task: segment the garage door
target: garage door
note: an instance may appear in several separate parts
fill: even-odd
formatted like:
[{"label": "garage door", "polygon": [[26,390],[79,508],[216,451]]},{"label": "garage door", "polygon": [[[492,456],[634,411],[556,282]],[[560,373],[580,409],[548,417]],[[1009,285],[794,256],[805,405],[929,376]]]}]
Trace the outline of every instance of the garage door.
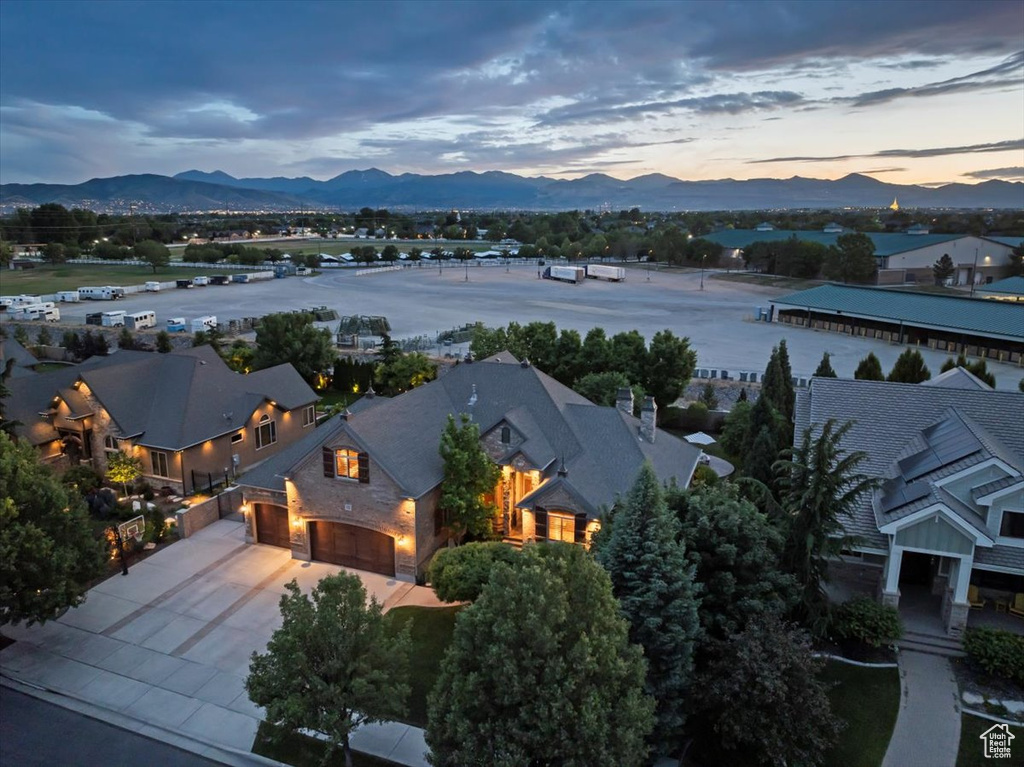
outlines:
[{"label": "garage door", "polygon": [[311,555],[314,559],[357,569],[395,576],[394,554],[394,539],[390,536],[376,531],[342,523],[326,522],[310,522]]},{"label": "garage door", "polygon": [[288,513],[286,508],[267,504],[254,504],[256,523],[257,538],[258,542],[286,548],[291,548],[288,520]]}]

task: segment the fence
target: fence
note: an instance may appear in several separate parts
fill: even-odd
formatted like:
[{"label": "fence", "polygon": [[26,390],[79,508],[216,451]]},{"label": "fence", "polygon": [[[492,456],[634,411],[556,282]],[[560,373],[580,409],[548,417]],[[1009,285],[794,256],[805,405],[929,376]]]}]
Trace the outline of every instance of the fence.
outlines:
[{"label": "fence", "polygon": [[176,520],[179,537],[186,538],[207,526],[239,510],[242,500],[242,491],[236,487],[231,487],[214,497],[185,509],[176,512]]}]

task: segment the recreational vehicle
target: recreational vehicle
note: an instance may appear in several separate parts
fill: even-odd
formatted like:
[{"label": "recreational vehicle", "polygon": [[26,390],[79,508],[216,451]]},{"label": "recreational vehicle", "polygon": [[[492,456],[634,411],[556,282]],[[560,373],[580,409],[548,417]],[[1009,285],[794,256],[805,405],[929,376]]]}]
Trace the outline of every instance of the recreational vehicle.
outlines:
[{"label": "recreational vehicle", "polygon": [[197,332],[206,331],[217,328],[217,320],[216,316],[203,316],[192,319],[191,324],[191,332],[195,333]]},{"label": "recreational vehicle", "polygon": [[126,314],[124,318],[124,324],[128,327],[136,330],[150,328],[156,326],[156,316],[154,311],[142,311]]},{"label": "recreational vehicle", "polygon": [[126,312],[122,310],[118,310],[116,311],[112,311],[102,312],[101,317],[101,325],[107,327],[117,327],[125,325],[125,320]]}]

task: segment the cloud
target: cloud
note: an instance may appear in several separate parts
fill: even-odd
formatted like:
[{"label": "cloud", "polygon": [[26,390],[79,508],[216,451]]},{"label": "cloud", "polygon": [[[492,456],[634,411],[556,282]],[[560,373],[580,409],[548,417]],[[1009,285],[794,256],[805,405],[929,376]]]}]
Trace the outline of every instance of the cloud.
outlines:
[{"label": "cloud", "polygon": [[1024,150],[1024,139],[1019,139],[992,143],[950,147],[919,149],[893,149],[861,154],[848,154],[825,156],[795,156],[750,160],[746,164],[760,164],[794,162],[830,162],[842,160],[868,158],[926,158],[964,154],[987,153]]},{"label": "cloud", "polygon": [[582,104],[552,109],[540,118],[537,124],[546,126],[582,122],[602,122],[626,120],[652,114],[668,114],[679,111],[686,111],[707,115],[735,115],[747,112],[769,110],[800,105],[804,98],[800,94],[790,91],[761,91],[752,93],[728,93],[628,105],[596,108]]},{"label": "cloud", "polygon": [[1012,167],[998,168],[981,170],[962,174],[963,177],[984,180],[988,180],[995,179],[1009,181],[1024,181],[1024,167],[1020,166]]}]

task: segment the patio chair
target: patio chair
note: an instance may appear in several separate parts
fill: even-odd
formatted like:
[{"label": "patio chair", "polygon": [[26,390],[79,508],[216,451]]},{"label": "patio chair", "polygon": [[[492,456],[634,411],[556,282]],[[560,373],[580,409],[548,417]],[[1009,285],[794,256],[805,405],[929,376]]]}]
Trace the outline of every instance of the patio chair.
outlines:
[{"label": "patio chair", "polygon": [[1016,593],[1013,602],[1009,605],[1008,609],[1010,613],[1024,618],[1024,593]]},{"label": "patio chair", "polygon": [[984,608],[986,601],[980,594],[978,587],[974,585],[969,585],[968,592],[968,601],[971,608],[978,609]]}]

